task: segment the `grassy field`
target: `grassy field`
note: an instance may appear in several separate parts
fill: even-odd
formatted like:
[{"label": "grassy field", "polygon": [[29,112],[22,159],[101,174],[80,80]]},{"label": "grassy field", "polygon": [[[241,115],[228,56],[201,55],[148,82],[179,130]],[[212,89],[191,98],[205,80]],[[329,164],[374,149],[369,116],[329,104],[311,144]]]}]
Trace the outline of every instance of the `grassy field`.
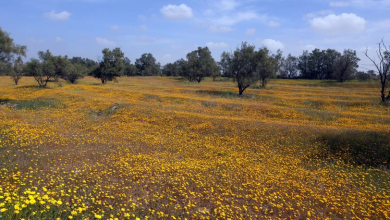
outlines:
[{"label": "grassy field", "polygon": [[0,85],[0,219],[248,219],[390,219],[390,175],[388,166],[390,155],[390,106],[380,104],[379,90],[373,82],[357,82],[337,83],[329,81],[272,80],[267,88],[249,88],[241,98],[237,96],[238,91],[232,82],[221,79],[215,82],[208,79],[200,84],[190,83],[183,79],[160,77],[119,78],[117,83],[99,84],[99,80],[87,76],[76,85],[49,83],[48,88],[38,88],[33,78],[23,78],[18,86],[13,85],[9,78],[1,77]]}]

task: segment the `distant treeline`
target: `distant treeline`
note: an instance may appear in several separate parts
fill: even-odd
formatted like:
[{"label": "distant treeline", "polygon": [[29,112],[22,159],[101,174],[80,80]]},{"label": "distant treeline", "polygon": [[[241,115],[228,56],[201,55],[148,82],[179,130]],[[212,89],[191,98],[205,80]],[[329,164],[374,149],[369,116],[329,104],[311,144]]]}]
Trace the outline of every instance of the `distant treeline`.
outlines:
[{"label": "distant treeline", "polygon": [[[272,54],[265,46],[258,49],[244,41],[235,51],[223,52],[218,63],[214,60],[208,47],[201,47],[187,54],[185,59],[181,59],[163,66],[157,61],[151,53],[145,53],[132,64],[130,59],[126,57],[120,47],[111,50],[107,48],[102,51],[102,56],[96,61],[87,58],[62,56],[54,56],[49,50],[37,52],[39,59],[33,58],[24,64],[22,58],[26,56],[27,47],[15,44],[9,34],[0,28],[0,74],[5,74],[11,76],[16,85],[22,76],[33,76],[41,87],[46,86],[49,81],[61,78],[73,83],[87,75],[93,76],[100,79],[103,84],[122,76],[180,76],[199,83],[206,77],[213,77],[214,81],[218,77],[232,77],[237,86],[240,95],[250,86],[257,81],[261,81],[261,85],[265,87],[270,79],[274,78],[293,79],[299,79],[335,80],[342,82],[353,79],[363,81],[377,78],[375,71],[361,72],[357,71],[359,59],[354,50],[346,49],[341,53],[333,49],[321,50],[316,48],[311,52],[304,50],[301,56],[296,57],[289,54],[285,57],[280,49]],[[378,56],[383,60],[376,66],[381,80],[383,100],[390,100],[390,92],[386,96],[388,85],[388,77],[390,66],[389,52],[379,45],[381,52]]]}]

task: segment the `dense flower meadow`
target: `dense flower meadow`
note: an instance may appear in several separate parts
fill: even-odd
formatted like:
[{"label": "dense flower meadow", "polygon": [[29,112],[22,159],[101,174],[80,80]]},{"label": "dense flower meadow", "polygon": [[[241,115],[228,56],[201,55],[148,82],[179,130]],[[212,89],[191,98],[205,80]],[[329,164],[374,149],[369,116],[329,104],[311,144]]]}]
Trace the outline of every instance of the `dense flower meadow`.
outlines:
[{"label": "dense flower meadow", "polygon": [[246,219],[390,219],[390,186],[389,159],[390,107],[380,104],[378,89],[371,83],[326,83],[318,81],[273,80],[266,89],[250,88],[242,98],[237,96],[237,90],[231,80],[213,82],[209,79],[199,84],[166,77],[121,78],[118,83],[111,82],[101,86],[97,80],[87,77],[75,85],[49,83],[48,88],[37,88],[32,78],[23,78],[18,86],[13,85],[10,79],[3,77],[0,81],[0,219]]}]

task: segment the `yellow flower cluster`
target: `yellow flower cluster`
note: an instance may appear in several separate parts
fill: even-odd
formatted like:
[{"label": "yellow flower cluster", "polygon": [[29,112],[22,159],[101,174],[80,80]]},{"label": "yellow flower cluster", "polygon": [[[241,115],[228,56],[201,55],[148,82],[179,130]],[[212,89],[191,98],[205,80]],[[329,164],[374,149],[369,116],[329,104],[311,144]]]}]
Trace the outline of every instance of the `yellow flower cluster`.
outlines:
[{"label": "yellow flower cluster", "polygon": [[324,86],[318,81],[300,81],[272,80],[266,89],[248,89],[243,97],[234,96],[237,91],[232,82],[207,80],[199,85],[164,77],[147,77],[121,78],[118,83],[99,85],[97,80],[89,77],[80,80],[80,84],[59,86],[51,84],[45,89],[37,88],[32,78],[23,78],[17,87],[7,78],[0,77],[0,214],[2,219],[217,219],[390,219],[390,177],[385,160],[383,166],[367,167],[361,164],[351,163],[352,155],[344,152],[336,153],[324,150],[326,143],[321,141],[322,134],[339,133],[347,130],[363,132],[390,132],[390,112],[388,107],[378,104],[378,91],[370,83],[350,83]]}]

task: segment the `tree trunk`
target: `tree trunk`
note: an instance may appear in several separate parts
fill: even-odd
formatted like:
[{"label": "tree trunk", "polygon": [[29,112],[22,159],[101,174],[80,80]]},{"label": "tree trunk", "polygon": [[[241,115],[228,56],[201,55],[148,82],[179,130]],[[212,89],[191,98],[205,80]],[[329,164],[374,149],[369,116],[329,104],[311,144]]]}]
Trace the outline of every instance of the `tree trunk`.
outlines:
[{"label": "tree trunk", "polygon": [[381,81],[382,86],[381,91],[381,96],[382,102],[387,102],[389,99],[390,92],[389,95],[386,97],[385,91],[386,87],[386,82],[382,80]]},{"label": "tree trunk", "polygon": [[241,96],[244,90],[243,90],[242,86],[237,87],[239,88],[239,96]]},{"label": "tree trunk", "polygon": [[267,79],[265,78],[263,79],[262,80],[262,87],[265,88],[267,84]]}]

